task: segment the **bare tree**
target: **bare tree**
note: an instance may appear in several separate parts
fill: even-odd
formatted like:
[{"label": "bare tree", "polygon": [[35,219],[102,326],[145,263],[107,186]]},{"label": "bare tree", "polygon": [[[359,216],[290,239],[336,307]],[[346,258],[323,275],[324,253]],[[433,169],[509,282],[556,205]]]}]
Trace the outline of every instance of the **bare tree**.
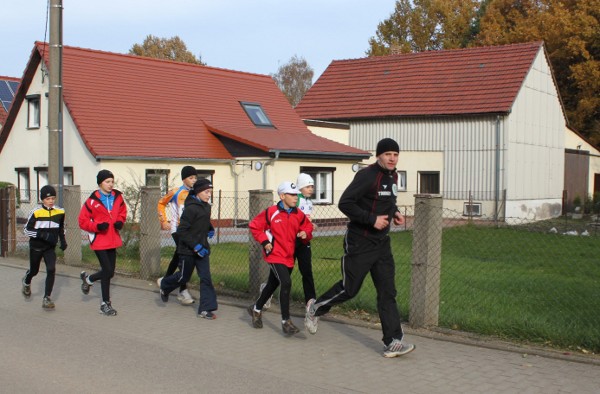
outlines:
[{"label": "bare tree", "polygon": [[284,94],[293,108],[298,104],[304,95],[312,85],[312,80],[314,75],[314,71],[303,57],[299,57],[295,54],[289,61],[289,62],[279,67],[278,72],[271,75],[280,89]]}]

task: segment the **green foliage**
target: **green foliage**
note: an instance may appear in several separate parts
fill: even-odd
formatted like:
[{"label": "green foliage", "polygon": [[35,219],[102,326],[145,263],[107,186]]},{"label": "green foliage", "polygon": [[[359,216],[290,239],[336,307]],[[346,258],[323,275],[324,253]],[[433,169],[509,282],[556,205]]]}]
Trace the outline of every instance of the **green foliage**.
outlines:
[{"label": "green foliage", "polygon": [[470,24],[475,20],[479,7],[479,0],[398,0],[394,12],[385,20],[379,24],[375,36],[369,40],[369,49],[366,55],[373,56],[385,55],[392,53],[404,53],[464,47],[471,41],[474,27]]},{"label": "green foliage", "polygon": [[129,54],[133,55],[149,57],[168,60],[183,62],[201,65],[206,65],[201,61],[201,57],[197,59],[194,54],[187,50],[186,44],[177,36],[168,39],[156,37],[152,35],[148,35],[142,44],[134,44],[129,51]]},{"label": "green foliage", "polygon": [[295,54],[287,63],[279,67],[277,73],[271,75],[279,88],[284,94],[288,100],[288,101],[294,108],[299,102],[312,85],[312,80],[314,75],[314,71],[303,57],[299,57]]}]

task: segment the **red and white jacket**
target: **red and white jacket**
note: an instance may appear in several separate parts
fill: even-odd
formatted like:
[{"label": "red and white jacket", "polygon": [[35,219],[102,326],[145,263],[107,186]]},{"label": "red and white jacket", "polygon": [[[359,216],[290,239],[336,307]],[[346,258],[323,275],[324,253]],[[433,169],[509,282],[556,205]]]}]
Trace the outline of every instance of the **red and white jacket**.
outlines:
[{"label": "red and white jacket", "polygon": [[294,207],[288,212],[278,204],[268,208],[260,213],[248,224],[254,239],[263,246],[270,242],[273,247],[270,253],[266,254],[263,247],[263,255],[265,260],[269,263],[276,263],[283,264],[290,268],[294,267],[294,254],[297,235],[300,231],[304,231],[308,237],[302,241],[307,242],[312,239],[313,225],[303,212]]},{"label": "red and white jacket", "polygon": [[[111,209],[107,209],[101,200],[101,196],[98,190],[94,191],[82,206],[78,219],[79,227],[88,233],[91,250],[104,250],[117,248],[122,246],[122,240],[118,231],[113,225],[119,221],[125,223],[127,215],[127,208],[121,192],[113,188],[111,193],[114,198]],[[97,224],[105,222],[109,224],[108,229],[102,231],[98,231]]]}]

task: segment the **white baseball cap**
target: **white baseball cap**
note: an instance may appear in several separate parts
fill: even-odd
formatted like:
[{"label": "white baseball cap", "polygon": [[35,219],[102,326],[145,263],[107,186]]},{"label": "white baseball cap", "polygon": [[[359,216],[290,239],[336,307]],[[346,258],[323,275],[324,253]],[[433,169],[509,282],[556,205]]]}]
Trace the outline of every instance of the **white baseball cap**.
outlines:
[{"label": "white baseball cap", "polygon": [[294,183],[289,181],[286,181],[281,183],[278,187],[277,191],[279,195],[284,194],[299,194],[300,192]]}]

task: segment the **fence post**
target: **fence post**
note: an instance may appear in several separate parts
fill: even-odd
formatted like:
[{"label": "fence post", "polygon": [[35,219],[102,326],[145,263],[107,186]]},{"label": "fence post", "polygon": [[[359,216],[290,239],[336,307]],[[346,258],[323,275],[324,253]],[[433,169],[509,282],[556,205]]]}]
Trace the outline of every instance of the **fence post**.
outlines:
[{"label": "fence post", "polygon": [[139,241],[140,261],[140,275],[142,279],[150,279],[160,275],[160,266],[161,258],[160,254],[161,248],[161,230],[157,210],[157,203],[161,196],[160,188],[155,186],[149,187],[145,186],[141,188],[140,197],[140,237]]},{"label": "fence post", "polygon": [[79,185],[63,185],[63,203],[65,211],[65,236],[68,247],[64,252],[64,263],[67,265],[80,265],[82,260],[82,233],[79,227],[78,220],[79,213],[82,205],[81,189]]},{"label": "fence post", "polygon": [[[252,236],[249,229],[249,247],[249,292],[252,297],[259,294],[259,287],[262,282],[266,281],[269,272],[268,267],[263,261],[262,246],[257,243]],[[273,193],[269,190],[249,190],[249,219],[251,220],[262,211],[273,204]]]},{"label": "fence post", "polygon": [[442,195],[415,195],[415,210],[413,238],[411,290],[409,313],[409,322],[412,327],[438,326],[439,302],[440,280],[442,237]]},{"label": "fence post", "polygon": [[9,216],[8,207],[8,188],[0,188],[0,257],[7,257],[9,236],[8,231]]}]

